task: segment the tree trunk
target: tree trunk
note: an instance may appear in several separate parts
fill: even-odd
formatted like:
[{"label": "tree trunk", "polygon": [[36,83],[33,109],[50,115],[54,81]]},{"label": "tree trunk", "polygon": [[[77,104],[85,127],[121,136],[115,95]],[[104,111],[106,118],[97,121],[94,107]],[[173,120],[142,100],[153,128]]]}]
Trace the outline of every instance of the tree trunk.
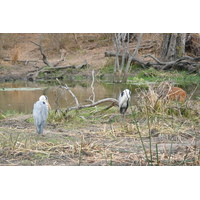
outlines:
[{"label": "tree trunk", "polygon": [[114,83],[118,83],[119,81],[120,76],[119,78],[120,71],[119,73],[120,70],[119,67],[119,55],[117,51],[117,54],[115,58],[114,74],[113,81]]},{"label": "tree trunk", "polygon": [[137,54],[139,49],[143,34],[144,33],[140,33],[140,34],[136,48],[133,54],[131,56],[130,54],[126,65],[126,67],[124,73],[124,75],[122,81],[124,83],[128,82],[127,81],[129,70],[130,70],[131,62],[132,61],[134,57],[136,57]]},{"label": "tree trunk", "polygon": [[186,37],[186,33],[178,33],[177,39],[176,52],[176,53],[178,57],[176,58],[180,58],[184,56],[185,56],[185,47]]},{"label": "tree trunk", "polygon": [[185,54],[185,43],[186,33],[166,33],[168,34],[164,34],[163,39],[162,47],[161,56],[160,60],[163,61],[167,62],[169,61],[173,61],[184,56]]}]

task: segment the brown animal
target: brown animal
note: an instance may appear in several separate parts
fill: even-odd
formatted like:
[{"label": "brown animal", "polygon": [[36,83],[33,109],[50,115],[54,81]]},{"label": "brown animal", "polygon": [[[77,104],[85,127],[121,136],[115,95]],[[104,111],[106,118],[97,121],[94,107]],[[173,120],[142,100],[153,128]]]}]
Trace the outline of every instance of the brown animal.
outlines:
[{"label": "brown animal", "polygon": [[168,99],[174,101],[184,102],[187,96],[186,92],[182,89],[178,87],[172,87],[170,82],[169,82],[165,84],[166,88],[165,86],[164,99]]},{"label": "brown animal", "polygon": [[187,96],[186,92],[182,89],[178,87],[172,87],[168,89],[166,93],[166,97],[170,100],[175,100],[180,102],[184,102]]}]

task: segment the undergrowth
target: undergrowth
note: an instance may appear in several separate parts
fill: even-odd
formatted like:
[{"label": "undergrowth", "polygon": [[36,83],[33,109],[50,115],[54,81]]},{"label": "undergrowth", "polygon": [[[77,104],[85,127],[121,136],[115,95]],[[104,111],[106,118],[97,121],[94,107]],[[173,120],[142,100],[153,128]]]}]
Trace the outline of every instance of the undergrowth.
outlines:
[{"label": "undergrowth", "polygon": [[153,68],[149,68],[147,69],[143,69],[139,70],[137,74],[135,76],[127,78],[130,82],[136,78],[146,81],[151,82],[160,82],[164,81],[173,80],[175,83],[183,86],[187,86],[189,84],[199,84],[200,82],[200,75],[198,74],[192,74],[188,72],[184,71],[176,71],[178,70],[170,71],[159,71]]},{"label": "undergrowth", "polygon": [[18,112],[14,110],[7,110],[6,112],[0,111],[0,120],[3,119],[4,119],[17,116],[22,115],[23,115],[25,114],[21,112],[21,113]]},{"label": "undergrowth", "polygon": [[[118,106],[105,110],[105,106],[99,106],[76,111],[74,110],[66,113],[65,110],[50,110],[49,115],[45,129],[47,132],[43,136],[36,134],[32,116],[26,121],[29,128],[19,129],[17,125],[12,125],[11,121],[7,127],[2,126],[3,122],[1,123],[0,132],[0,161],[6,165],[57,165],[61,164],[68,165],[157,165],[161,166],[166,165],[200,165],[200,149],[198,144],[200,131],[199,128],[200,121],[199,117],[200,109],[198,100],[191,100],[190,96],[182,103],[174,101],[167,101],[159,97],[158,85],[148,89],[138,88],[134,103],[129,108],[125,116],[120,115]],[[11,113],[7,112],[6,117],[16,116],[16,113]]]}]

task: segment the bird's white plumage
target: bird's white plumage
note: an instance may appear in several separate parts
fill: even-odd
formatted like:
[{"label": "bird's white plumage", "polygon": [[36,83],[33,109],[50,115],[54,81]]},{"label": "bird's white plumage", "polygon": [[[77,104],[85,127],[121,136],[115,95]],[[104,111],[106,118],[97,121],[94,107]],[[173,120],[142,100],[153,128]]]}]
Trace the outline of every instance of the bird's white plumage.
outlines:
[{"label": "bird's white plumage", "polygon": [[48,109],[51,109],[50,104],[48,102],[48,97],[45,95],[41,95],[39,99],[39,101],[41,101],[45,102]]},{"label": "bird's white plumage", "polygon": [[48,97],[44,95],[42,95],[39,97],[39,101],[45,101],[45,103],[48,99]]},{"label": "bird's white plumage", "polygon": [[120,113],[123,114],[125,113],[129,105],[130,98],[131,92],[129,89],[125,89],[124,91],[120,93],[118,101],[120,110]]},{"label": "bird's white plumage", "polygon": [[46,121],[48,117],[48,100],[47,96],[42,95],[41,97],[40,95],[39,101],[37,101],[34,105],[33,111],[34,123],[35,123],[37,132],[40,134],[43,132],[43,129],[45,125]]}]

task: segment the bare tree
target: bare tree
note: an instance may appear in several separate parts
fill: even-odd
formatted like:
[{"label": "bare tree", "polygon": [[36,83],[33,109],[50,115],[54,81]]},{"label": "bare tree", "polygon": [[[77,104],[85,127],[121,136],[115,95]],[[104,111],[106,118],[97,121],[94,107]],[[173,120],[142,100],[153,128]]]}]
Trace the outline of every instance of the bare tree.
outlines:
[{"label": "bare tree", "polygon": [[130,66],[131,62],[137,54],[141,42],[142,36],[142,32],[140,35],[137,45],[135,49],[131,54],[131,51],[129,45],[129,33],[115,33],[113,37],[113,40],[115,48],[116,54],[115,53],[115,58],[114,75],[113,82],[121,82],[121,78],[122,78],[122,82],[126,82],[127,81],[128,73],[130,69]]},{"label": "bare tree", "polygon": [[124,82],[126,82],[128,77],[128,73],[130,69],[130,65],[132,61],[134,58],[135,57],[137,56],[138,50],[139,49],[142,37],[143,34],[141,33],[138,40],[137,46],[136,46],[135,50],[131,56],[129,53],[127,64],[126,63],[126,68],[124,74],[122,82],[126,83]]},{"label": "bare tree", "polygon": [[[200,67],[200,57],[198,53],[200,48],[196,43],[195,49],[195,53],[199,56],[195,57],[192,53],[192,56],[188,56],[188,50],[190,49],[191,45],[190,46],[191,41],[187,38],[186,39],[187,33],[170,33],[166,34],[163,34],[163,41],[162,41],[160,57],[158,58],[151,54],[147,54],[142,57],[137,56],[138,48],[144,49],[146,48],[145,44],[148,41],[143,41],[141,46],[142,34],[138,37],[138,41],[136,46],[133,50],[131,55],[131,48],[128,43],[125,49],[124,47],[123,40],[118,39],[123,37],[119,33],[114,41],[115,47],[116,52],[112,52],[106,51],[104,55],[110,57],[114,56],[116,60],[114,70],[114,76],[118,75],[117,80],[114,78],[115,83],[120,81],[122,77],[122,82],[126,82],[130,68],[131,62],[136,63],[144,68],[154,67],[156,69],[160,70],[183,69],[193,73],[199,73]],[[185,52],[185,42],[190,41],[187,47],[187,55]],[[195,34],[195,38],[194,42],[199,39],[200,41],[200,36]],[[120,61],[121,63],[121,68],[120,65]]]},{"label": "bare tree", "polygon": [[[122,72],[124,65],[125,59],[125,55],[127,52],[127,46],[125,41],[126,35],[128,33],[115,33],[113,37],[113,40],[116,52],[115,61],[114,69],[114,73],[113,82],[120,82],[120,77],[121,79]],[[119,57],[120,53],[122,55],[121,58]],[[123,49],[122,54],[121,53],[121,48]],[[121,66],[120,63],[120,58],[121,60]]]}]

